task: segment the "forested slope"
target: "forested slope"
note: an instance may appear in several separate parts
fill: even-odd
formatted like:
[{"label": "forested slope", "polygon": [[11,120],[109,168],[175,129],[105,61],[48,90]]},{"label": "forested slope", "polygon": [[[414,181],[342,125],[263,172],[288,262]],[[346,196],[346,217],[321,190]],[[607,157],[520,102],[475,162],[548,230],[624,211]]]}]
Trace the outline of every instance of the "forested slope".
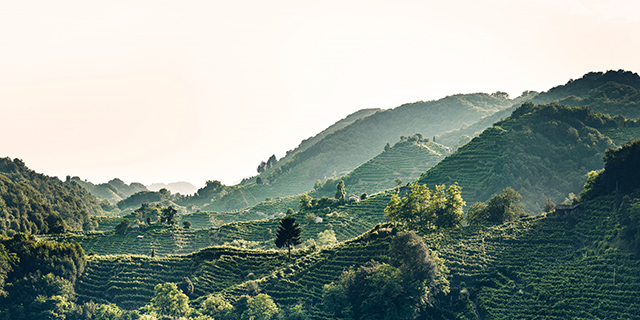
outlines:
[{"label": "forested slope", "polygon": [[[640,118],[640,76],[633,72],[621,70],[615,71],[611,70],[606,72],[591,72],[578,79],[569,81],[565,84],[557,86],[539,94],[535,92],[528,91],[523,94],[520,102],[530,101],[535,104],[544,104],[555,102],[574,107],[587,107],[595,111],[613,116],[622,115],[628,118]],[[438,142],[448,146],[458,148],[490,126],[494,123],[508,117],[521,103],[515,103],[512,107],[488,116],[469,126],[442,134],[436,137]]]},{"label": "forested slope", "polygon": [[616,146],[623,141],[640,137],[640,123],[636,120],[628,120],[621,116],[613,118],[607,115],[600,114],[586,108],[572,108],[555,104],[537,106],[529,103],[517,108],[509,118],[497,123],[454,153],[426,172],[418,179],[419,183],[429,185],[458,183],[462,188],[462,194],[468,205],[478,201],[487,201],[491,196],[510,186],[522,195],[526,211],[536,214],[541,212],[548,196],[554,203],[560,203],[571,193],[579,193],[586,180],[586,173],[603,167],[602,159],[606,150]]},{"label": "forested slope", "polygon": [[15,232],[25,232],[34,234],[52,232],[62,232],[68,229],[81,230],[85,227],[91,227],[87,225],[89,215],[98,215],[104,213],[99,200],[79,185],[72,182],[63,182],[57,178],[37,173],[29,168],[19,159],[0,158],[0,229],[3,234],[11,236]]}]

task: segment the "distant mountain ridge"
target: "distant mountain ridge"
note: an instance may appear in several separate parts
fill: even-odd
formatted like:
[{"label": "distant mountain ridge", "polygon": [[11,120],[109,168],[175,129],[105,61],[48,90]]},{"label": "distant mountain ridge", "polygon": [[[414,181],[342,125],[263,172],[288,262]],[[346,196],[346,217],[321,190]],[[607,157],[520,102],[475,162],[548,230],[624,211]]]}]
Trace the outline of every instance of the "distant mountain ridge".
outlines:
[{"label": "distant mountain ridge", "polygon": [[105,199],[114,205],[136,193],[143,191],[149,191],[145,186],[140,183],[134,182],[127,184],[119,178],[115,178],[106,183],[97,184],[97,185],[89,181],[83,180],[76,176],[69,178],[69,180],[79,184],[90,192],[95,196],[101,199]]},{"label": "distant mountain ridge", "polygon": [[192,184],[184,181],[174,182],[166,184],[164,183],[155,183],[145,186],[150,191],[158,191],[164,188],[168,190],[172,193],[179,193],[183,195],[188,195],[192,194],[196,192],[198,188]]}]

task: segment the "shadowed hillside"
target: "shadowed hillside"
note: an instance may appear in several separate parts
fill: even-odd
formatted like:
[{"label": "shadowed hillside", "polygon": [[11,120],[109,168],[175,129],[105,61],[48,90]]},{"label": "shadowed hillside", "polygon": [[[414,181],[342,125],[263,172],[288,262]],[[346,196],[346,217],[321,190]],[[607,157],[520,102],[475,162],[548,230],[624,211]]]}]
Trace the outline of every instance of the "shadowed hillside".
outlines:
[{"label": "shadowed hillside", "polygon": [[[586,176],[589,171],[602,168],[603,164],[602,159],[605,151],[628,139],[640,137],[640,123],[636,120],[626,120],[623,116],[612,117],[598,113],[586,108],[572,108],[554,104],[537,106],[528,103],[515,110],[509,118],[497,123],[457,151],[423,174],[417,182],[429,185],[459,183],[462,188],[463,197],[469,205],[479,201],[486,201],[506,187],[511,187],[522,195],[526,212],[541,213],[547,197],[556,203],[560,203],[571,193],[579,193],[586,180]],[[615,132],[613,139],[607,135]]]}]

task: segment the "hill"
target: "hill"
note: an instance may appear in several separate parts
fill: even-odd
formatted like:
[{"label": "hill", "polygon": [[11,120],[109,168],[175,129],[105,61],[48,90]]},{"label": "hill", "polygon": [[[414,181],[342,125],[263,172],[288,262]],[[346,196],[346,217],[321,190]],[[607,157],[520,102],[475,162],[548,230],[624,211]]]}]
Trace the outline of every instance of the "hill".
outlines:
[{"label": "hill", "polygon": [[100,199],[105,199],[114,205],[123,200],[138,192],[145,191],[149,190],[143,185],[135,182],[128,184],[117,178],[113,179],[106,183],[94,184],[86,180],[83,180],[76,176],[70,178],[70,180],[78,184]]},{"label": "hill", "polygon": [[391,146],[385,147],[383,152],[341,177],[328,179],[315,185],[313,191],[309,192],[311,196],[319,198],[323,196],[334,197],[336,190],[336,186],[339,180],[344,180],[347,195],[355,195],[359,196],[364,193],[371,194],[386,190],[416,179],[425,171],[436,164],[450,153],[450,148],[430,141],[429,138],[424,138],[419,134],[407,137],[402,136],[400,141]]},{"label": "hill", "polygon": [[555,104],[537,106],[527,102],[514,111],[510,117],[488,129],[426,172],[418,179],[418,183],[427,185],[459,183],[462,188],[463,197],[469,205],[479,201],[486,201],[506,187],[510,187],[522,194],[526,212],[540,214],[548,196],[554,203],[560,203],[571,193],[578,193],[584,184],[588,172],[603,167],[602,159],[606,150],[619,145],[630,139],[640,137],[640,122],[636,120],[628,120],[621,116],[612,117],[598,113],[586,108],[572,108]]},{"label": "hill", "polygon": [[63,232],[69,228],[76,230],[91,229],[89,215],[99,215],[104,213],[99,200],[79,185],[73,182],[63,182],[57,178],[37,173],[29,168],[19,159],[0,158],[0,233],[10,236],[17,232],[37,234],[53,232]]},{"label": "hill", "polygon": [[485,93],[453,95],[436,101],[420,102],[403,105],[393,109],[381,111],[357,120],[341,129],[334,131],[304,150],[294,153],[289,160],[270,171],[266,171],[254,180],[244,183],[241,188],[233,190],[204,208],[209,211],[228,211],[251,206],[269,197],[282,197],[301,193],[311,190],[317,181],[339,176],[354,169],[383,151],[386,144],[395,141],[401,136],[410,136],[420,132],[426,138],[474,122],[483,117],[510,106],[514,102],[504,93],[499,92],[492,94]]},{"label": "hill", "polygon": [[[576,80],[569,80],[566,84],[557,86],[541,93],[527,91],[522,94],[521,102],[529,101],[535,104],[547,104],[553,102],[574,107],[586,107],[598,112],[607,114],[611,116],[622,115],[628,118],[640,118],[640,76],[633,72],[621,70],[615,71],[611,70],[606,72],[591,72]],[[514,104],[513,106],[485,117],[473,124],[459,129],[450,131],[436,137],[438,142],[456,149],[466,143],[479,134],[485,129],[490,127],[496,122],[508,117],[520,104]]]},{"label": "hill", "polygon": [[[640,159],[640,141],[608,153],[604,172],[592,176],[590,185],[583,196],[578,210],[526,218],[498,225],[467,227],[426,232],[422,237],[432,253],[437,253],[440,275],[446,277],[450,291],[445,290],[436,295],[427,314],[436,319],[489,319],[508,318],[531,319],[603,318],[636,319],[640,311],[640,265],[635,255],[627,250],[620,237],[629,225],[623,223],[640,199],[639,171],[637,164]],[[210,248],[190,255],[155,258],[139,256],[94,256],[89,258],[85,273],[74,286],[80,301],[111,302],[128,309],[142,307],[152,299],[155,283],[180,282],[187,276],[193,285],[192,306],[197,307],[206,297],[216,294],[240,307],[241,296],[257,291],[269,295],[282,308],[288,310],[296,305],[302,305],[313,319],[337,319],[325,307],[323,292],[325,285],[337,281],[344,270],[366,264],[369,260],[387,261],[389,244],[395,236],[385,228],[380,227],[352,240],[327,248],[294,250],[294,260],[288,263],[285,252],[238,249],[223,247]],[[630,177],[622,188],[614,182],[626,176]]]}]

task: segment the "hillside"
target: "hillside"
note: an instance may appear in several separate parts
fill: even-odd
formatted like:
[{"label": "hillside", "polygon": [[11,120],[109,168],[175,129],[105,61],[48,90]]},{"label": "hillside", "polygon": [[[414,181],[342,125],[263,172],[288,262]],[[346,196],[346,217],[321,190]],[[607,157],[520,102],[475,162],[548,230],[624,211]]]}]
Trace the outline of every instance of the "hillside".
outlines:
[{"label": "hillside", "polygon": [[417,181],[427,185],[459,183],[462,188],[462,194],[468,205],[481,201],[486,201],[506,187],[510,187],[521,193],[526,212],[537,214],[541,212],[548,196],[554,203],[561,203],[571,193],[579,193],[586,180],[586,173],[603,167],[602,159],[606,150],[621,144],[628,139],[640,138],[640,122],[636,120],[626,120],[623,116],[612,117],[598,113],[586,108],[572,108],[555,104],[538,106],[528,103],[516,109],[510,117],[497,123],[457,151],[423,174]]},{"label": "hillside", "polygon": [[3,200],[0,205],[2,232],[8,235],[12,232],[19,231],[30,233],[43,233],[52,231],[49,225],[60,216],[67,225],[63,229],[70,228],[74,230],[92,229],[87,216],[104,214],[103,208],[106,204],[101,202],[78,184],[71,182],[63,182],[57,178],[37,173],[29,168],[19,159],[0,158],[0,174],[3,186],[0,190],[0,196]]},{"label": "hillside", "polygon": [[[633,72],[621,70],[615,71],[611,70],[606,72],[591,72],[578,79],[569,81],[565,84],[554,87],[545,92],[539,93],[528,91],[523,93],[521,102],[529,101],[535,104],[547,104],[553,102],[574,107],[586,107],[598,112],[607,114],[611,116],[622,115],[628,118],[640,118],[640,76]],[[514,104],[513,106],[486,117],[471,125],[436,136],[438,142],[456,149],[464,144],[487,128],[491,127],[494,123],[508,117],[520,104]]]},{"label": "hillside", "polygon": [[398,183],[403,185],[418,178],[421,174],[444,158],[450,152],[448,147],[432,142],[418,134],[410,137],[401,137],[401,140],[392,146],[386,147],[384,151],[372,159],[359,166],[352,171],[341,177],[329,179],[315,185],[313,191],[308,194],[318,198],[323,196],[334,197],[338,180],[344,180],[347,196],[352,194],[359,196],[364,193],[371,194],[396,187]]},{"label": "hillside", "polygon": [[[637,164],[640,159],[640,141],[615,152],[609,152],[604,172],[592,177],[592,182],[577,211],[527,218],[498,225],[467,227],[429,232],[422,235],[430,250],[437,253],[441,265],[440,274],[448,279],[450,290],[439,293],[427,313],[437,319],[498,319],[503,318],[536,319],[600,318],[637,319],[640,312],[640,264],[633,254],[627,252],[618,235],[624,234],[627,209],[623,203],[639,203],[640,180],[630,178],[624,188],[614,188],[615,181],[624,176],[637,177],[640,173]],[[85,274],[79,279],[75,287],[80,301],[111,302],[128,309],[141,307],[151,300],[155,284],[172,281],[178,283],[188,276],[193,285],[192,304],[195,308],[209,294],[218,294],[228,301],[236,304],[242,294],[252,294],[256,284],[259,292],[267,294],[283,309],[300,303],[313,319],[336,319],[325,308],[323,302],[323,285],[337,281],[340,274],[351,266],[363,265],[370,260],[387,261],[389,244],[394,237],[393,232],[384,232],[380,228],[338,245],[315,250],[295,250],[293,262],[287,262],[285,252],[238,249],[219,247],[207,249],[191,255],[154,258],[139,256],[93,256],[88,260]]]},{"label": "hillside", "polygon": [[374,157],[384,150],[386,144],[395,141],[401,136],[409,136],[419,133],[426,137],[430,137],[463,125],[474,123],[480,118],[511,106],[512,102],[505,93],[498,93],[492,94],[464,94],[450,96],[436,101],[420,102],[403,105],[393,109],[376,112],[375,114],[360,119],[347,126],[328,135],[305,150],[294,153],[289,160],[278,167],[261,175],[259,182],[246,183],[203,209],[210,211],[228,211],[251,206],[269,197],[285,196],[303,193],[312,189],[317,180],[323,180],[330,177],[337,177],[353,169]]},{"label": "hillside", "polygon": [[[247,248],[275,249],[273,240],[281,215],[271,217],[253,210],[230,213],[201,213],[179,216],[180,221],[192,221],[192,228],[187,229],[180,227],[170,227],[158,224],[155,220],[150,226],[142,227],[137,231],[121,235],[113,233],[113,227],[123,219],[110,219],[104,223],[106,232],[89,233],[85,235],[71,235],[51,236],[46,239],[64,242],[76,242],[81,244],[85,251],[102,255],[119,254],[129,254],[150,255],[153,248],[157,256],[164,256],[172,254],[188,254],[213,245],[224,245]],[[318,239],[318,234],[327,230],[333,230],[338,241],[344,241],[359,236],[379,223],[387,220],[383,215],[383,210],[390,198],[390,193],[380,193],[371,196],[366,200],[337,207],[333,209],[326,208],[297,212],[293,215],[304,229],[301,240]],[[316,222],[316,217],[322,218],[322,222]],[[137,236],[144,236],[144,240],[138,240]]]},{"label": "hillside", "polygon": [[94,184],[86,180],[83,180],[76,176],[70,178],[70,180],[78,184],[100,199],[105,199],[114,205],[136,193],[142,191],[149,191],[144,185],[137,183],[126,184],[121,180],[117,178],[113,179],[106,183]]}]

